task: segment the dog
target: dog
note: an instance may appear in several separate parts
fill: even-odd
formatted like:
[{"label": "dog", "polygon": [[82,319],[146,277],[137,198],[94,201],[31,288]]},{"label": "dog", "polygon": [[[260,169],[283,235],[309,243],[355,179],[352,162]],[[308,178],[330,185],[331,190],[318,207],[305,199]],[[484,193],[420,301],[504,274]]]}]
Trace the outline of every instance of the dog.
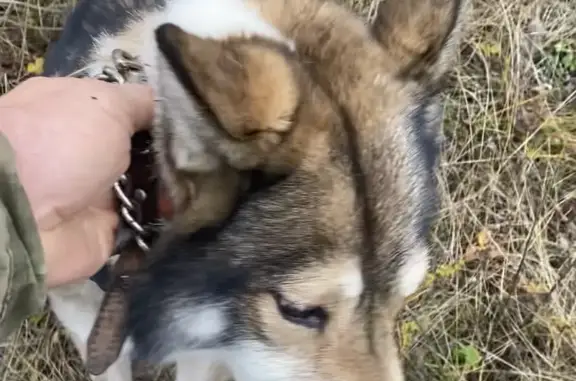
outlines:
[{"label": "dog", "polygon": [[[186,218],[176,234],[153,249],[150,262],[139,276],[129,304],[128,339],[120,358],[97,380],[130,381],[132,359],[158,364],[177,363],[177,381],[195,378],[212,380],[357,379],[403,380],[404,376],[392,329],[405,298],[415,291],[425,276],[429,261],[426,239],[438,206],[434,174],[438,161],[443,80],[456,54],[466,9],[464,0],[387,0],[380,3],[373,21],[368,25],[341,5],[322,0],[199,0],[137,1],[81,0],[68,18],[63,33],[46,58],[46,76],[67,75],[82,68],[89,74],[99,73],[117,47],[144,61],[147,80],[155,88],[159,101],[153,130],[159,173],[180,209],[193,208],[193,202],[177,203],[195,191],[194,181],[181,173],[197,173],[197,159],[218,162],[207,170],[265,167],[283,175],[257,188],[238,186],[245,194],[241,201],[235,199],[211,225],[186,233]],[[261,69],[263,104],[272,105],[275,98],[290,99],[292,84],[296,99],[311,97],[304,108],[312,116],[294,122],[294,115],[304,112],[299,101],[288,101],[287,112],[276,113],[276,134],[274,143],[266,149],[264,162],[252,153],[230,165],[230,141],[217,134],[231,127],[239,114],[254,122],[259,100],[234,94],[242,80],[233,75],[234,63],[243,67],[243,75],[254,66]],[[50,305],[85,359],[86,341],[104,293],[91,281],[50,290]],[[249,63],[233,48],[270,49],[279,54],[268,64],[265,52],[258,51]],[[260,125],[239,123],[243,133]],[[300,123],[305,126],[301,135],[292,133]],[[299,81],[281,81],[296,73]],[[284,66],[290,67],[289,76],[281,75]],[[283,157],[281,145],[290,151]]]}]

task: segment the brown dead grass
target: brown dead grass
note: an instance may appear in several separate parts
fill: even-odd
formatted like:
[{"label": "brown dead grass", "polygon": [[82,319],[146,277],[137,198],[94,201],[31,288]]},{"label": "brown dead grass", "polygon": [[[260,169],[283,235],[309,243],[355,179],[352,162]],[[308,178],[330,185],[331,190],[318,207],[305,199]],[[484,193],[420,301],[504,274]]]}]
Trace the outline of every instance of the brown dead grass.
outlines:
[{"label": "brown dead grass", "polygon": [[[446,97],[445,144],[440,176],[444,208],[436,226],[433,242],[439,263],[419,292],[413,296],[398,325],[399,338],[406,360],[409,380],[472,381],[568,381],[576,378],[576,2],[570,0],[474,0],[467,36]],[[25,65],[44,53],[48,41],[55,36],[70,1],[60,0],[10,1],[0,0],[0,91],[7,91],[26,76]],[[87,380],[72,347],[59,332],[49,315],[28,319],[6,348],[0,370],[0,380]],[[368,15],[374,0],[347,0],[349,4],[364,15]]]}]

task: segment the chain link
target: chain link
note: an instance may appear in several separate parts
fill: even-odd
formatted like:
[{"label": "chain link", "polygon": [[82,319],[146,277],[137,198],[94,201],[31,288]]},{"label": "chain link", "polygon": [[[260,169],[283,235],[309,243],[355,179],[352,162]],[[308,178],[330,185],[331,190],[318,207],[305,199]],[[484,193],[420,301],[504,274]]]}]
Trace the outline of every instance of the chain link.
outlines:
[{"label": "chain link", "polygon": [[[125,223],[130,227],[134,234],[134,239],[137,245],[145,252],[149,251],[149,247],[144,238],[147,233],[147,228],[142,225],[140,207],[142,202],[146,199],[147,195],[145,191],[139,188],[131,189],[130,184],[130,179],[127,174],[123,174],[118,181],[115,182],[113,189],[116,197],[120,203],[120,215]],[[126,52],[116,48],[112,53],[112,58],[113,66],[105,66],[100,74],[95,75],[94,78],[112,83],[123,84],[128,81],[128,76],[132,73],[141,74],[143,71],[143,67],[136,59]]]}]

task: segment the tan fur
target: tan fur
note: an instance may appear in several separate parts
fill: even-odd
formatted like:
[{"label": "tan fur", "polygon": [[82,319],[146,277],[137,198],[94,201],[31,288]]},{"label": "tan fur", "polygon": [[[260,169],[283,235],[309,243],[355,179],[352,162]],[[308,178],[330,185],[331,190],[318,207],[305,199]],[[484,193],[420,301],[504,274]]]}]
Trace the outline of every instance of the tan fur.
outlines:
[{"label": "tan fur", "polygon": [[205,103],[205,112],[209,112],[221,133],[214,139],[207,139],[203,142],[219,164],[216,169],[210,166],[188,164],[183,168],[173,167],[177,180],[173,186],[188,189],[179,193],[185,196],[176,206],[177,213],[172,221],[174,230],[192,232],[200,228],[216,224],[228,216],[239,196],[249,184],[249,180],[241,171],[258,169],[269,175],[288,173],[299,164],[307,146],[320,134],[338,122],[329,100],[316,85],[311,82],[284,46],[264,39],[235,37],[224,41],[200,38],[185,32],[177,26],[169,25],[164,30],[164,41],[174,49],[200,102]]},{"label": "tan fur", "polygon": [[300,98],[298,83],[292,68],[284,55],[265,45],[258,44],[251,40],[231,39],[224,41],[200,38],[186,33],[174,26],[169,32],[175,44],[182,48],[183,63],[193,81],[222,126],[232,139],[246,143],[246,147],[239,145],[238,150],[245,149],[248,153],[225,152],[231,165],[240,169],[246,169],[254,167],[265,160],[267,155],[281,142],[281,134],[289,131],[292,119]]},{"label": "tan fur", "polygon": [[455,44],[461,32],[459,28],[462,22],[456,18],[461,13],[460,8],[463,2],[451,0],[403,0],[402,3],[394,0],[383,0],[378,9],[373,29],[374,35],[384,47],[387,53],[396,64],[403,76],[421,79],[430,83],[440,80],[442,76],[454,62]]}]

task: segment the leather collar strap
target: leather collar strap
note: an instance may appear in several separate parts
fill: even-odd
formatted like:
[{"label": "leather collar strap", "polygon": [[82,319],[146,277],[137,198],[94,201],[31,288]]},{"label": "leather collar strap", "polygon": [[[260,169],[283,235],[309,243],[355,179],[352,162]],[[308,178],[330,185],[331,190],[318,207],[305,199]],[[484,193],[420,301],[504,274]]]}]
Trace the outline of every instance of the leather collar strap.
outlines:
[{"label": "leather collar strap", "polygon": [[[158,189],[159,185],[154,172],[154,158],[150,148],[151,140],[151,134],[147,131],[142,131],[134,135],[132,142],[131,162],[127,172],[129,184],[128,185],[129,191],[136,189],[140,189],[144,191],[146,195],[145,199],[137,203],[137,209],[134,215],[141,221],[141,225],[146,228],[147,233],[143,238],[150,247],[157,236],[157,230],[153,228],[160,225],[160,217],[165,206],[166,202],[160,202]],[[135,239],[135,233],[125,221],[121,219],[116,235],[116,240],[113,253],[122,256],[124,251],[130,248],[136,248]],[[111,283],[114,272],[110,264],[106,264],[95,274],[90,279],[96,283],[103,291],[108,291]]]},{"label": "leather collar strap", "polygon": [[[123,191],[130,200],[132,207],[130,214],[139,224],[144,229],[144,233],[138,233],[122,219],[116,237],[116,245],[114,253],[120,254],[118,260],[112,265],[107,265],[96,274],[92,278],[105,293],[98,315],[88,338],[86,366],[88,371],[93,375],[101,375],[118,357],[126,337],[125,323],[127,317],[128,293],[131,286],[131,275],[142,267],[147,253],[144,246],[137,242],[138,235],[149,248],[158,236],[159,219],[158,182],[154,172],[154,157],[150,149],[151,137],[150,132],[139,132],[132,138],[132,147],[131,162],[126,175],[127,182],[123,182]],[[119,210],[121,210],[123,201],[119,200]]]}]

